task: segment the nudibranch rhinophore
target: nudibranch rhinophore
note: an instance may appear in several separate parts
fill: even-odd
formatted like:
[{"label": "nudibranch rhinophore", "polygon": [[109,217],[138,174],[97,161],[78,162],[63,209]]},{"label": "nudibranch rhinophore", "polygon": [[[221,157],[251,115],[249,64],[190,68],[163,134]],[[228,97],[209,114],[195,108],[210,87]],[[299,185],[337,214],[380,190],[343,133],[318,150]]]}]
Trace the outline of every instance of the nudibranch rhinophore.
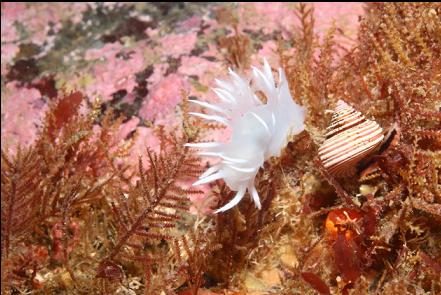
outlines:
[{"label": "nudibranch rhinophore", "polygon": [[[214,142],[190,143],[186,146],[205,149],[198,153],[202,156],[215,157],[221,159],[218,163],[206,170],[193,185],[199,185],[214,181],[218,179],[223,179],[230,189],[237,192],[231,201],[214,212],[216,213],[226,211],[237,205],[247,192],[250,194],[257,208],[261,208],[260,198],[255,186],[254,181],[259,169],[267,159],[279,156],[291,136],[299,133],[304,129],[305,109],[294,102],[290,94],[288,83],[285,74],[280,67],[278,72],[279,77],[276,85],[270,65],[264,60],[263,70],[253,67],[250,77],[243,78],[229,68],[230,80],[226,81],[216,80],[217,88],[212,89],[220,100],[216,105],[196,100],[190,101],[214,112],[214,114],[194,113],[190,114],[204,119],[221,123],[231,128],[232,133],[228,143]],[[266,97],[262,100],[258,96],[262,94]]]}]

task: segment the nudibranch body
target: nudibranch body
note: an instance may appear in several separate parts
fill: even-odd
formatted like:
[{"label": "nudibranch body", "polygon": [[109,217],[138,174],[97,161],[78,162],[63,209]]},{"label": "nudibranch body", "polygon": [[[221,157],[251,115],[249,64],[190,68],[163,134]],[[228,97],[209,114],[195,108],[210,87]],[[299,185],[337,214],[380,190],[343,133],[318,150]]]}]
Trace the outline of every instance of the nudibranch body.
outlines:
[{"label": "nudibranch body", "polygon": [[[234,198],[224,206],[216,210],[215,213],[226,211],[237,205],[248,191],[257,207],[261,208],[260,199],[254,181],[259,169],[267,159],[279,156],[290,136],[300,133],[304,128],[304,108],[295,103],[290,94],[287,80],[283,71],[279,68],[279,77],[277,86],[268,63],[265,59],[262,71],[254,67],[250,78],[243,78],[230,69],[231,81],[224,81],[216,80],[217,88],[212,89],[220,99],[219,104],[210,104],[206,102],[192,100],[190,101],[216,113],[212,115],[200,113],[190,113],[207,120],[217,121],[228,126],[232,129],[231,137],[228,143],[211,142],[186,144],[189,146],[206,150],[198,154],[202,156],[215,157],[221,158],[219,162],[205,171],[193,185],[199,185],[219,179],[223,179],[230,189],[237,192]],[[264,94],[266,103],[259,98],[259,94]]]}]

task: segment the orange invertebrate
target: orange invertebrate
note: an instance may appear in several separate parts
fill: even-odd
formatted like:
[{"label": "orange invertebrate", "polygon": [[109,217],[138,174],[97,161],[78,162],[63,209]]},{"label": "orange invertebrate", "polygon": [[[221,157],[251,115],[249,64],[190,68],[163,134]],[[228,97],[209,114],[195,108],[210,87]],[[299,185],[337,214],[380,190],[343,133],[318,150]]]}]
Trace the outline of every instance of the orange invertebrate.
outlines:
[{"label": "orange invertebrate", "polygon": [[330,212],[327,217],[325,224],[326,229],[332,239],[332,240],[336,240],[339,234],[344,234],[346,241],[350,239],[354,236],[354,232],[356,235],[361,234],[357,230],[355,225],[358,220],[362,217],[360,213],[353,209],[337,209]]}]

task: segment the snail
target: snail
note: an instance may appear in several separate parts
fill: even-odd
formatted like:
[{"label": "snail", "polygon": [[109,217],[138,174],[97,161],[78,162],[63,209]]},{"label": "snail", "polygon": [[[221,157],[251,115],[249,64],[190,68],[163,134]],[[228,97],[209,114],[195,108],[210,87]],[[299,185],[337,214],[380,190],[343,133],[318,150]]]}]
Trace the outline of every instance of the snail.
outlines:
[{"label": "snail", "polygon": [[336,177],[344,177],[353,175],[356,171],[356,165],[362,160],[377,149],[384,139],[383,130],[377,122],[368,119],[358,111],[342,100],[339,100],[333,113],[330,125],[327,129],[326,138],[318,151],[319,157],[323,165],[328,171],[328,172]]}]

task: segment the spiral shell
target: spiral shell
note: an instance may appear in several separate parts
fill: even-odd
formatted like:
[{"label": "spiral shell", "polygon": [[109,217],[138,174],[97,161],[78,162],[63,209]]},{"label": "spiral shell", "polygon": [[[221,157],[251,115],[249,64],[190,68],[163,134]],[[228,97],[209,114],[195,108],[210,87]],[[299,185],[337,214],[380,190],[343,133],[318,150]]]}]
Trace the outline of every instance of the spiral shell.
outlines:
[{"label": "spiral shell", "polygon": [[335,109],[330,125],[327,130],[326,139],[319,149],[319,158],[326,169],[332,174],[337,177],[349,176],[355,172],[355,167],[357,163],[370,154],[380,145],[384,137],[382,128],[374,121],[367,119],[359,112],[343,101],[339,100]]}]

